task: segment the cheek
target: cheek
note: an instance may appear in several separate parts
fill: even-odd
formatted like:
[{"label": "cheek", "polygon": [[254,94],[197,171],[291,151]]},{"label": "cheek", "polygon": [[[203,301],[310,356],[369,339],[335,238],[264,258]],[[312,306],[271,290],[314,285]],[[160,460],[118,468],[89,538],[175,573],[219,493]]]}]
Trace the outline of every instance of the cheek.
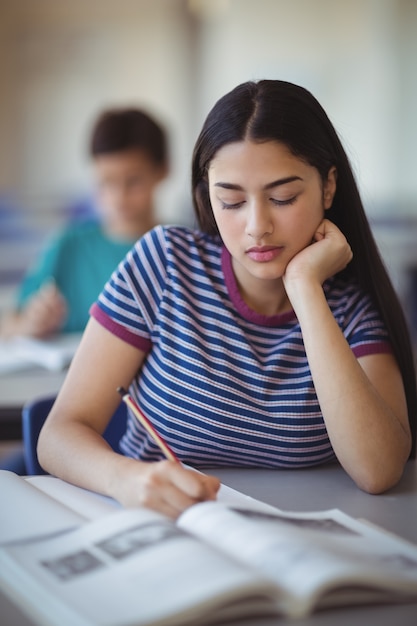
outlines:
[{"label": "cheek", "polygon": [[223,211],[215,204],[213,202],[211,196],[210,197],[210,204],[214,219],[220,231],[222,230],[222,226],[225,220],[224,219]]},{"label": "cheek", "polygon": [[318,227],[324,218],[324,209],[318,207],[315,209],[307,208],[297,213],[297,215],[293,215],[293,219],[286,224],[286,233],[294,248],[299,251],[311,244]]},{"label": "cheek", "polygon": [[153,187],[149,185],[138,185],[133,187],[128,191],[127,196],[128,201],[130,205],[141,205],[144,203],[149,203],[153,195]]},{"label": "cheek", "polygon": [[112,209],[115,202],[115,195],[111,188],[106,187],[97,191],[97,197],[99,205],[106,209]]},{"label": "cheek", "polygon": [[138,186],[128,190],[127,196],[130,202],[140,201],[144,198],[146,198],[150,195],[147,188],[143,186]]},{"label": "cheek", "polygon": [[224,242],[233,245],[233,241],[237,239],[241,232],[241,228],[238,213],[231,210],[221,210],[214,210],[213,213],[219,232]]}]

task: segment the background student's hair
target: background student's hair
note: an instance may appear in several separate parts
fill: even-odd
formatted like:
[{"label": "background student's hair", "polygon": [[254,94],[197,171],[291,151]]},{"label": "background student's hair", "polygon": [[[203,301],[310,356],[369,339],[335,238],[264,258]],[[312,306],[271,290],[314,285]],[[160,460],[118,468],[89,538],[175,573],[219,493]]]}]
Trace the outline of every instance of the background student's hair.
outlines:
[{"label": "background student's hair", "polygon": [[257,82],[248,82],[240,85],[218,100],[206,119],[194,149],[192,165],[192,189],[194,208],[201,229],[208,234],[219,234],[210,203],[207,172],[211,161],[222,146],[247,139],[255,141],[276,141],[286,145],[291,152],[317,169],[322,179],[326,179],[330,168],[335,165],[337,172],[337,187],[332,206],[326,213],[326,217],[337,225],[347,239],[353,252],[353,259],[340,275],[355,277],[358,283],[370,296],[380,312],[390,337],[393,351],[401,371],[406,394],[413,445],[411,457],[416,458],[417,391],[414,359],[406,321],[401,305],[382,261],[368,222],[349,160],[334,128],[323,108],[310,92],[303,88],[288,82],[275,80],[264,80]]},{"label": "background student's hair", "polygon": [[96,121],[92,130],[89,146],[90,155],[93,159],[102,155],[121,152],[128,150],[141,150],[157,164],[163,166],[167,161],[167,139],[166,134],[160,123],[155,121],[152,116],[144,111],[134,108],[125,107],[110,109],[103,111]]}]

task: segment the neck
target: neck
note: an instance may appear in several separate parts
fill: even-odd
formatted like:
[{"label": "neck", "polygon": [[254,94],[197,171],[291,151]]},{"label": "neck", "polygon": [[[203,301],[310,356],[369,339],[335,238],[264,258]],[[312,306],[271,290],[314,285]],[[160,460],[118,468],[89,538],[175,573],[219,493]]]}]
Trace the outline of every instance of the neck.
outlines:
[{"label": "neck", "polygon": [[282,278],[270,279],[261,279],[253,276],[244,270],[242,276],[242,268],[235,263],[232,258],[232,266],[239,292],[242,298],[250,309],[261,315],[270,316],[284,313],[292,310],[292,306],[286,292]]},{"label": "neck", "polygon": [[256,288],[255,292],[243,287],[238,281],[239,290],[242,298],[246,303],[248,307],[257,313],[267,316],[271,316],[281,314],[293,310],[284,288],[281,280],[279,285],[276,281],[266,281],[265,289]]}]

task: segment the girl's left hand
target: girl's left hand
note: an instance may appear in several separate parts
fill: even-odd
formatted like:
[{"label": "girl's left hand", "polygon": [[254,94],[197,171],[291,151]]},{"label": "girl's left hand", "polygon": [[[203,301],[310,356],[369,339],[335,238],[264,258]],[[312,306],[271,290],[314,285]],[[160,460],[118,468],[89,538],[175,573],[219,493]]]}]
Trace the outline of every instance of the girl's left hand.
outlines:
[{"label": "girl's left hand", "polygon": [[293,281],[302,280],[317,282],[321,285],[329,278],[345,268],[351,260],[353,256],[352,250],[344,235],[335,224],[325,218],[318,227],[313,237],[312,243],[297,254],[292,259],[287,266],[283,279],[286,287]]}]

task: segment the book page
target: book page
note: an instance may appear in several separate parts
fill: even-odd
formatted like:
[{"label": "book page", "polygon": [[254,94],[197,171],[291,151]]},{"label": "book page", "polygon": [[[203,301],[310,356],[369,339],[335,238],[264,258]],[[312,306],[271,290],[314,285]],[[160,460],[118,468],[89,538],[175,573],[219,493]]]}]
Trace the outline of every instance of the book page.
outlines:
[{"label": "book page", "polygon": [[239,508],[263,511],[273,513],[277,513],[279,509],[245,494],[222,483],[218,492],[216,501],[227,506],[229,508]]},{"label": "book page", "polygon": [[63,504],[68,508],[81,515],[87,520],[91,520],[99,518],[117,509],[121,509],[121,505],[116,500],[79,487],[66,482],[50,475],[41,475],[37,476],[30,476],[24,479],[39,490],[49,495],[57,501]]},{"label": "book page", "polygon": [[[240,561],[250,565],[275,582],[279,588],[284,591],[287,604],[281,607],[286,613],[295,617],[302,617],[311,612],[325,592],[343,586],[348,587],[352,602],[352,587],[366,587],[366,598],[370,599],[369,590],[381,589],[386,600],[388,590],[417,598],[417,547],[353,519],[337,510],[306,514],[277,511],[273,514],[254,510],[233,510],[216,503],[202,503],[191,508],[179,518],[178,525],[227,553]],[[356,590],[357,601],[360,602],[360,592]],[[343,601],[343,596],[339,594],[338,602]],[[327,604],[333,603],[328,598]]]},{"label": "book page", "polygon": [[45,536],[66,531],[85,523],[86,519],[82,514],[67,507],[49,495],[41,492],[24,479],[12,472],[0,469],[0,489],[2,496],[2,505],[0,509],[0,544],[5,544],[16,541],[29,540],[34,537]]},{"label": "book page", "polygon": [[247,617],[251,615],[270,614],[275,610],[274,586],[249,569],[240,565],[181,530],[168,518],[144,509],[119,510],[58,538],[0,549],[0,579],[11,595],[31,610],[31,615],[41,624],[55,624],[60,626],[89,625],[113,626],[163,624],[209,623],[223,616]]},{"label": "book page", "polygon": [[[68,483],[52,476],[45,475],[26,477],[26,480],[36,487],[85,517],[91,520],[96,519],[110,512],[115,508],[121,508],[121,505],[114,499],[98,494]],[[276,508],[255,499],[232,488],[222,484],[218,493],[217,501],[232,507],[250,508],[256,510],[276,512]],[[187,466],[189,470],[193,468]]]}]

